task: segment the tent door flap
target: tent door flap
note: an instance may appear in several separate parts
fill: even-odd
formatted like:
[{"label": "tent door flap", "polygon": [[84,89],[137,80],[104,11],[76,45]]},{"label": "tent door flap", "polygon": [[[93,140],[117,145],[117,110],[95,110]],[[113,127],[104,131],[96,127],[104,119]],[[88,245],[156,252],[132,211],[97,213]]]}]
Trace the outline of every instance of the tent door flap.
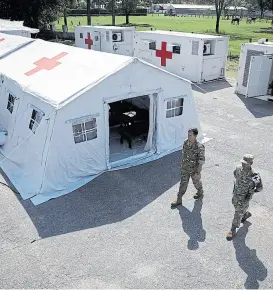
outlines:
[{"label": "tent door flap", "polygon": [[271,71],[272,69],[273,57],[270,55],[261,55],[257,56],[253,56],[251,57],[249,73],[247,88],[246,97],[252,97],[263,96],[268,94],[268,90]]}]

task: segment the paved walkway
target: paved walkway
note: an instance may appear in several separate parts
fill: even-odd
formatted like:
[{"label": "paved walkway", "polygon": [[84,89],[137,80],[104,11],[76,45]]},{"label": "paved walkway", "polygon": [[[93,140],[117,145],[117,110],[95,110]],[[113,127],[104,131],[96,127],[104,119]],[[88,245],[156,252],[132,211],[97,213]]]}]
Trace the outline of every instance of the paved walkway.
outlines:
[{"label": "paved walkway", "polygon": [[[203,173],[205,196],[203,204],[194,201],[192,197],[195,192],[191,184],[185,197],[184,206],[174,210],[170,210],[170,203],[174,198],[178,188],[180,153],[176,153],[146,165],[115,172],[106,173],[76,192],[35,207],[28,201],[23,201],[6,186],[0,185],[1,198],[0,203],[0,288],[54,288],[66,287],[75,288],[246,288],[250,289],[265,288],[273,288],[273,200],[272,196],[273,180],[273,104],[255,100],[241,99],[233,93],[234,89],[226,82],[202,85],[202,93],[196,91],[195,95],[203,130],[211,140],[206,145],[206,153],[207,161]],[[231,202],[231,195],[233,184],[232,171],[245,152],[255,154],[255,166],[262,175],[265,187],[264,191],[255,195],[250,207],[254,217],[239,230],[237,238],[232,242],[226,242],[225,236],[231,224],[233,213]]]}]

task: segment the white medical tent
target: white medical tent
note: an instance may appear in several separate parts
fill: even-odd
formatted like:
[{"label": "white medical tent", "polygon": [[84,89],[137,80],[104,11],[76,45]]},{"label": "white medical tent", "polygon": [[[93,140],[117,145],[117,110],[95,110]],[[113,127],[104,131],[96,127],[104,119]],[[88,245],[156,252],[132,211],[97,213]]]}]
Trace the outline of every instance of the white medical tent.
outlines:
[{"label": "white medical tent", "polygon": [[35,34],[39,32],[39,29],[30,28],[25,26],[24,26],[22,21],[13,21],[0,19],[0,33],[10,34],[11,35],[16,35],[31,38],[31,34]]},{"label": "white medical tent", "polygon": [[[135,58],[94,51],[90,51],[40,40],[36,40],[0,59],[0,127],[8,132],[7,142],[0,148],[1,155],[0,166],[24,199],[30,198],[35,205],[73,191],[106,171],[130,167],[153,160],[180,149],[189,127],[194,126],[200,128],[190,82]],[[116,124],[115,114],[125,118],[128,125],[137,124],[136,117],[146,122],[147,133],[144,141],[142,137],[134,139],[130,149],[126,139],[121,142],[121,126]]]},{"label": "white medical tent", "polygon": [[18,36],[5,35],[7,34],[0,33],[0,59],[28,44],[35,40],[32,39]]},{"label": "white medical tent", "polygon": [[273,42],[269,42],[266,40],[261,39],[258,43],[246,43],[242,44],[240,56],[238,72],[237,77],[237,82],[235,92],[239,94],[243,95],[247,98],[252,97],[258,98],[262,100],[269,101],[273,101],[273,46]]}]

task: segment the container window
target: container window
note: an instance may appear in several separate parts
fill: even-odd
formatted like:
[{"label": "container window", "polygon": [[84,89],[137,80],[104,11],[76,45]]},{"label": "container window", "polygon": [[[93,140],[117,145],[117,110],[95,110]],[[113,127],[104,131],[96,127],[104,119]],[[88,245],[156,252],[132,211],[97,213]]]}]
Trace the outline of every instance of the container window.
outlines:
[{"label": "container window", "polygon": [[156,43],[154,40],[153,42],[149,42],[149,49],[152,50],[156,50]]},{"label": "container window", "polygon": [[180,45],[172,45],[172,50],[174,54],[180,54],[180,49],[181,49]]}]

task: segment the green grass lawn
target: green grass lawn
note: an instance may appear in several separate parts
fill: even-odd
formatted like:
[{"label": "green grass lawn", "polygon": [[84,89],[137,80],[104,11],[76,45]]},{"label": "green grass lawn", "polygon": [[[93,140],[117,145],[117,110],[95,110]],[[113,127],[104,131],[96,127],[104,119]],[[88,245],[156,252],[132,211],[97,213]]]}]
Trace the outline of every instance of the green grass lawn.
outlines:
[{"label": "green grass lawn", "polygon": [[[155,29],[179,31],[200,33],[213,34],[215,33],[215,17],[212,16],[203,18],[203,16],[199,17],[166,17],[162,15],[150,15],[146,16],[131,16],[130,21],[132,26],[136,26],[137,30],[150,30],[151,28]],[[229,55],[239,56],[241,44],[244,42],[249,42],[249,40],[256,41],[261,38],[273,38],[273,32],[270,21],[266,22],[266,20],[258,21],[254,24],[246,24],[246,20],[244,18],[239,25],[231,25],[231,20],[221,20],[220,27],[221,34],[230,36],[229,49]],[[68,19],[69,31],[74,31],[74,26],[79,25],[86,25],[86,17],[69,17]],[[92,17],[92,24],[105,25],[111,25],[111,16],[101,16],[99,17]],[[234,60],[230,60],[228,67],[228,71],[232,72],[237,69],[237,65],[238,61]],[[123,25],[125,21],[125,16],[116,16],[116,25]],[[61,30],[63,19],[60,19],[56,24],[57,30]]]}]

